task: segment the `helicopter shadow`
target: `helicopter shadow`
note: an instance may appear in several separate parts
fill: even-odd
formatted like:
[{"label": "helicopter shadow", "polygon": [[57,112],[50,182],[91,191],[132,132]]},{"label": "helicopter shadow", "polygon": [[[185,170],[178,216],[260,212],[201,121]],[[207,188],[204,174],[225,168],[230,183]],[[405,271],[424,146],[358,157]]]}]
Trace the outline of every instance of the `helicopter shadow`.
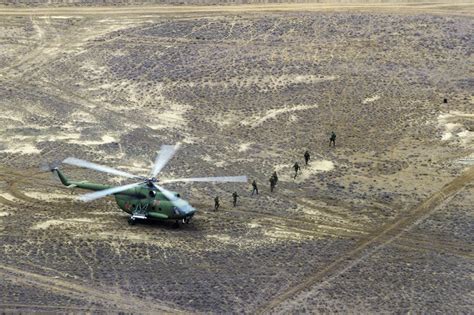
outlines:
[{"label": "helicopter shadow", "polygon": [[[146,219],[142,220],[140,219],[136,219],[136,223],[132,227],[146,227],[146,229],[162,229],[170,231],[200,231],[196,226],[192,220],[189,224],[182,223],[180,222],[178,226],[175,221],[167,220],[162,220]],[[123,217],[122,219],[124,223],[130,226],[128,223],[128,217]]]}]

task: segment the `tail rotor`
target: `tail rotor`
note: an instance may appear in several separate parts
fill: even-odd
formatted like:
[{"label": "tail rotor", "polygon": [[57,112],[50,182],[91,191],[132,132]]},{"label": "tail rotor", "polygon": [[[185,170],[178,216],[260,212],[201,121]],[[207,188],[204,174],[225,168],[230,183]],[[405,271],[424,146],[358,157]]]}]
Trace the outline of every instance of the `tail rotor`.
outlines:
[{"label": "tail rotor", "polygon": [[54,171],[58,169],[61,164],[61,161],[59,160],[54,160],[50,162],[46,161],[44,161],[40,164],[39,169],[43,172],[50,172],[51,174],[51,178],[55,181],[56,181],[60,180],[57,173]]},{"label": "tail rotor", "polygon": [[44,161],[42,162],[39,167],[41,171],[46,172],[52,172],[57,169],[58,169],[61,164],[61,161],[59,160],[54,160],[50,162],[46,161]]}]

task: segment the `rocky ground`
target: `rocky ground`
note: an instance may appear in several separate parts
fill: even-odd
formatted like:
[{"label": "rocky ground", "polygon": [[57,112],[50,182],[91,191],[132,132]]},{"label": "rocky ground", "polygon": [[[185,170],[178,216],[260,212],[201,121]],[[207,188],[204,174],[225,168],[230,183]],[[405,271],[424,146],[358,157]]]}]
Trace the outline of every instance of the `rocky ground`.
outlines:
[{"label": "rocky ground", "polygon": [[[442,14],[405,12],[403,8],[390,12],[361,12],[356,10],[301,12],[218,12],[195,14],[176,14],[1,16],[0,25],[0,266],[1,309],[9,311],[101,311],[234,313],[359,312],[469,313],[473,306],[473,137],[472,52],[474,24],[469,10]],[[167,187],[180,192],[199,211],[192,223],[175,230],[171,223],[127,225],[127,217],[109,197],[86,205],[75,200],[80,191],[70,191],[38,168],[41,163],[72,156],[146,175],[161,144],[183,143],[179,153],[163,171],[163,178],[203,176],[246,175],[260,184],[261,195],[250,197],[250,184],[175,184]],[[64,165],[62,170],[73,179],[119,184],[122,180]],[[313,154],[309,164],[295,180],[291,167],[297,160],[302,166],[305,149]],[[269,192],[268,177],[276,170],[281,178],[274,193]],[[232,208],[231,195],[234,190],[242,196],[238,207]],[[211,211],[215,194],[221,196],[221,211]],[[337,132],[336,148],[329,147],[329,132]]]}]

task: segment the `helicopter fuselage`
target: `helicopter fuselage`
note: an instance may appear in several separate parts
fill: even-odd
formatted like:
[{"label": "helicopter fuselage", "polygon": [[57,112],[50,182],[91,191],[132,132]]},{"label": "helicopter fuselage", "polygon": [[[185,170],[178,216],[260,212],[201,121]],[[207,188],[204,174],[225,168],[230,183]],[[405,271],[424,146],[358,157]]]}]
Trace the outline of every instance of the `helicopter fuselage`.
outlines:
[{"label": "helicopter fuselage", "polygon": [[[137,187],[114,194],[116,202],[120,209],[132,215],[132,218],[145,219],[170,220],[182,220],[189,221],[194,214],[195,210],[193,207],[185,214],[181,213],[177,207],[159,191],[148,186],[145,183]],[[57,169],[54,169],[63,185],[72,188],[79,188],[94,191],[98,191],[108,189],[115,186],[94,183],[86,181],[72,181],[66,178],[62,172]],[[181,197],[176,192],[174,196]]]}]

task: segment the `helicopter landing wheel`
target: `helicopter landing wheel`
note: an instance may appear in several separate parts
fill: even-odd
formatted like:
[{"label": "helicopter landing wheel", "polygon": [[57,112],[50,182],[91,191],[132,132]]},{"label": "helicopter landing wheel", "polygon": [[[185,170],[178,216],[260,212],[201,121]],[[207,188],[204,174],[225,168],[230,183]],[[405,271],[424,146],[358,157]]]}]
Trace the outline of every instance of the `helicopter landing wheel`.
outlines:
[{"label": "helicopter landing wheel", "polygon": [[130,225],[134,225],[136,223],[134,218],[130,217],[128,220],[128,224]]},{"label": "helicopter landing wheel", "polygon": [[176,220],[174,225],[172,226],[175,228],[179,228],[180,226],[179,220]]},{"label": "helicopter landing wheel", "polygon": [[188,224],[190,223],[190,219],[191,218],[187,217],[183,219],[183,223]]}]

